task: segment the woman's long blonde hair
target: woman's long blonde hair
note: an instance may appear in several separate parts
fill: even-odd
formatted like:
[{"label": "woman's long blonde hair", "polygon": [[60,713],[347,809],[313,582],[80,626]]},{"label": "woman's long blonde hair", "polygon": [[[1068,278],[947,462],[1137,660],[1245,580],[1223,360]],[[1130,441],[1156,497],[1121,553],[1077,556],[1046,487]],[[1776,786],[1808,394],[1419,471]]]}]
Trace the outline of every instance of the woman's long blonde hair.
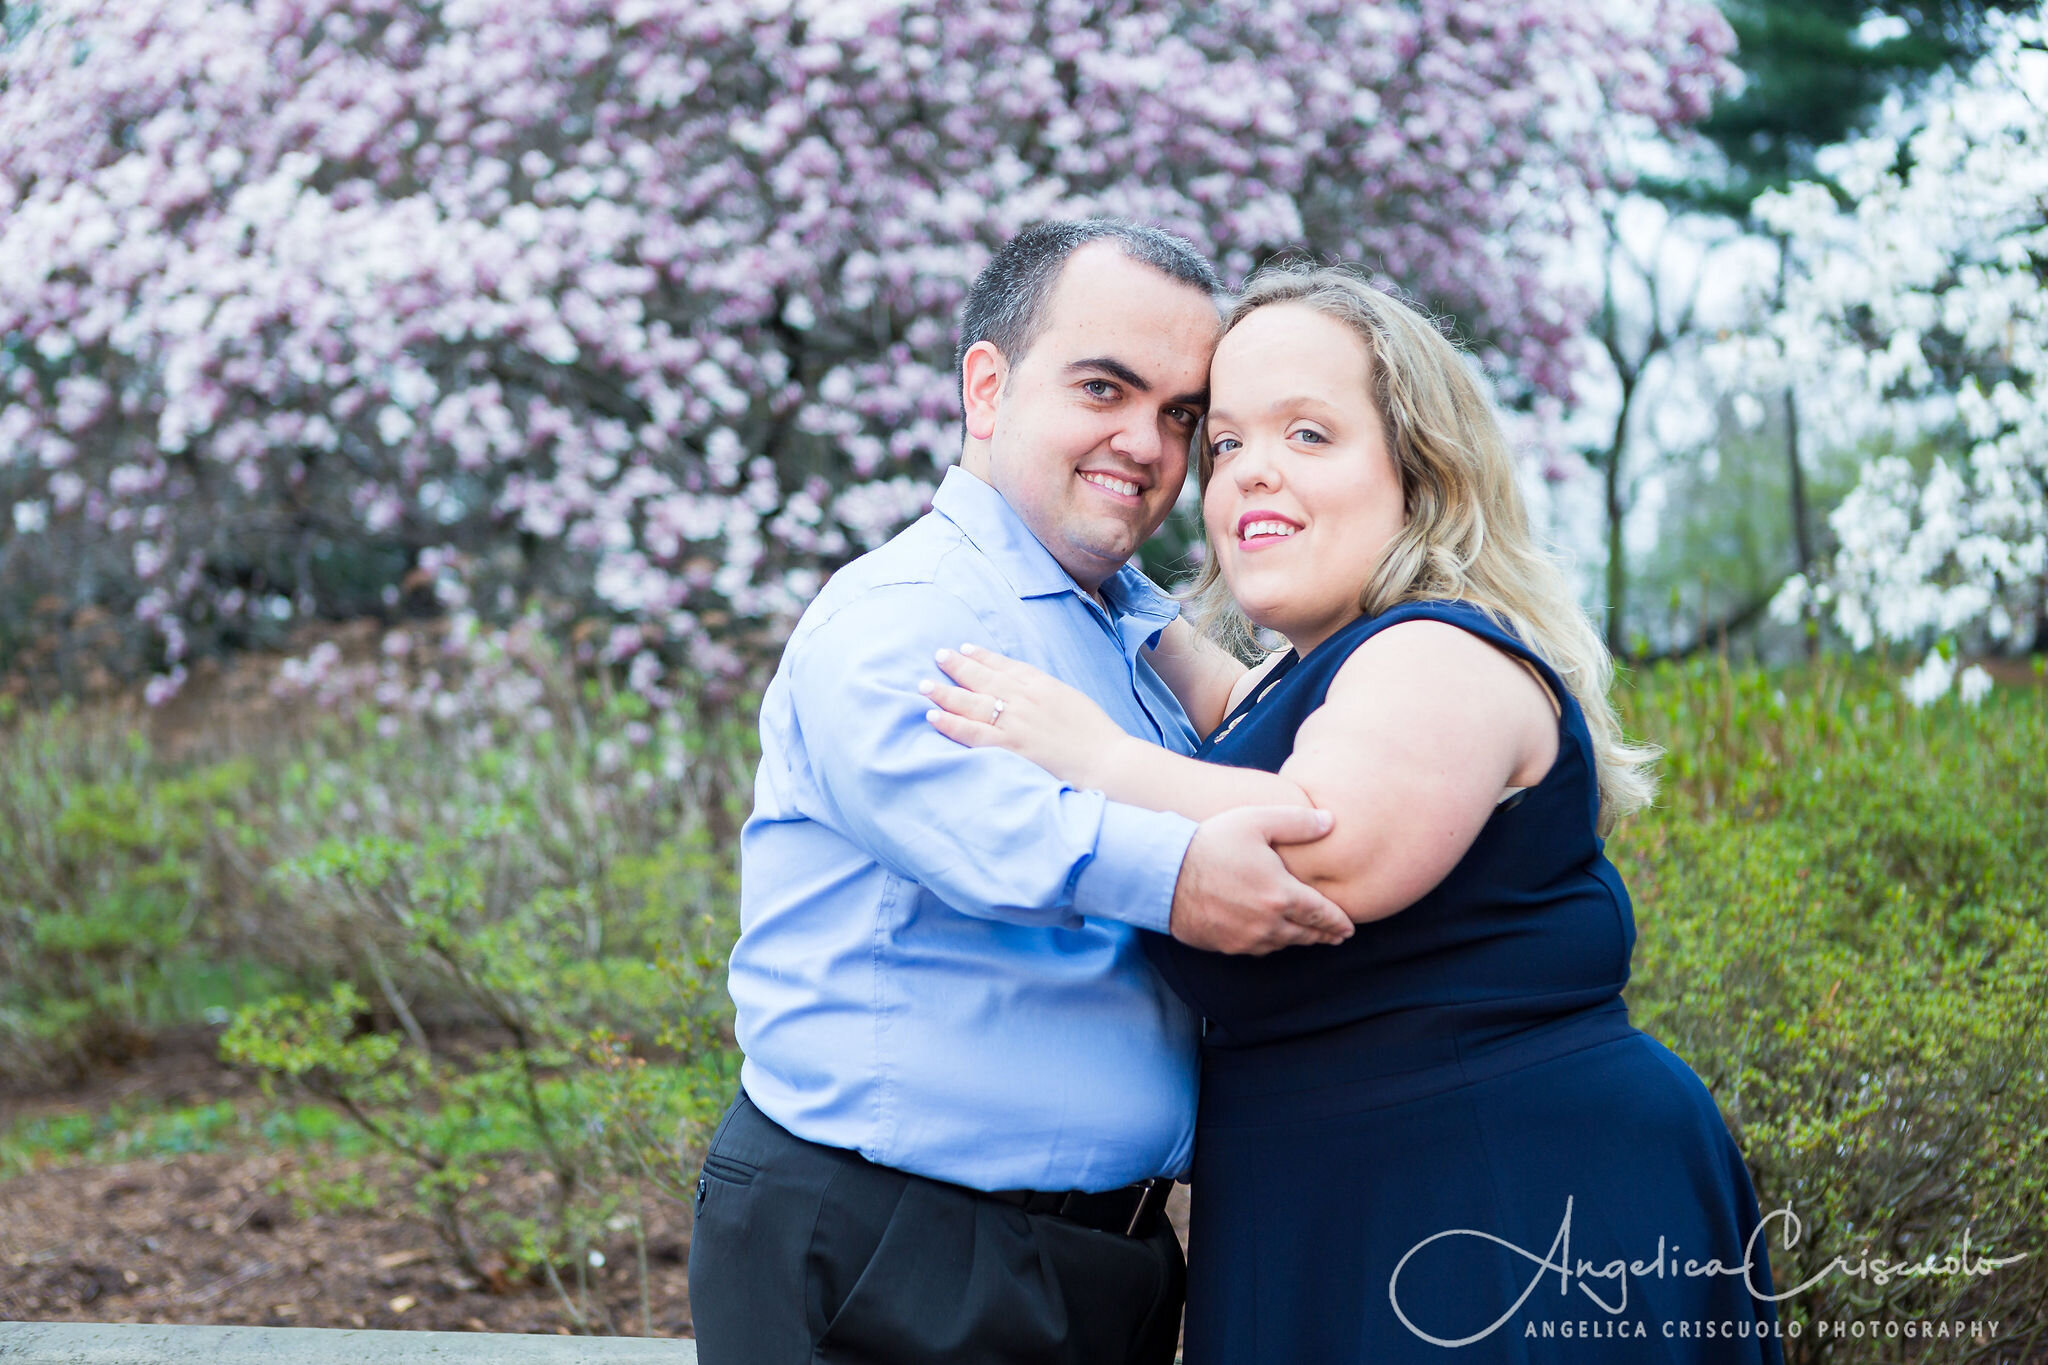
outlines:
[{"label": "woman's long blonde hair", "polygon": [[[1656,785],[1651,766],[1662,750],[1627,741],[1609,697],[1614,660],[1571,592],[1560,567],[1533,537],[1512,457],[1489,395],[1458,350],[1424,315],[1347,269],[1288,263],[1263,268],[1252,277],[1226,319],[1225,333],[1259,308],[1282,303],[1300,303],[1349,326],[1365,344],[1387,444],[1404,490],[1406,525],[1393,538],[1359,595],[1360,608],[1369,617],[1411,600],[1463,600],[1482,607],[1507,626],[1553,667],[1579,703],[1591,731],[1599,790],[1601,834],[1652,799]],[[1251,627],[1224,586],[1213,549],[1187,596],[1194,622],[1242,655],[1252,640]],[[1206,437],[1198,437],[1198,475],[1205,494],[1213,465]]]}]

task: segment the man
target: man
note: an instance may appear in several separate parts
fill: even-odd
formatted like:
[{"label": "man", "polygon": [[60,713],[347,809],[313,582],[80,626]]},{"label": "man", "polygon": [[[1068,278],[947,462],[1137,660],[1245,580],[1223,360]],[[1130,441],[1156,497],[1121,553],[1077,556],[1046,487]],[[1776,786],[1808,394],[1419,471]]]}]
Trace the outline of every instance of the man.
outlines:
[{"label": "man", "polygon": [[1146,965],[1135,930],[1169,931],[1194,945],[1245,952],[1343,938],[1352,926],[1331,902],[1287,876],[1271,844],[1320,837],[1317,811],[1238,811],[1201,825],[1066,788],[1014,754],[957,746],[929,727],[919,682],[935,677],[935,650],[982,642],[1081,686],[1133,733],[1189,752],[1196,736],[1143,654],[1177,611],[1128,561],[1165,518],[1182,486],[1219,324],[1215,273],[1185,241],[1150,229],[1097,220],[1029,228],[993,258],[964,305],[960,357],[966,440],[925,518],[835,575],[798,624],[764,699],[756,808],[742,835],[742,932],[730,965],[744,1090],[714,1138],[698,1188],[690,1287],[704,1365],[823,1361],[1171,1362],[1184,1286],[1180,1248],[1158,1205],[1190,1155],[1195,1090],[1194,1021]]}]

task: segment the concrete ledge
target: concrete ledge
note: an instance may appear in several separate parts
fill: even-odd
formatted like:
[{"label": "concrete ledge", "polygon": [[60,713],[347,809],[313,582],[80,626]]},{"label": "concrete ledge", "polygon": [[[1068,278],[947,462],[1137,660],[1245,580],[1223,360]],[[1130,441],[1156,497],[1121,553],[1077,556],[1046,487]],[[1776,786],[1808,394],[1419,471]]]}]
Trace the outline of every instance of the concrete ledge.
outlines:
[{"label": "concrete ledge", "polygon": [[501,1362],[516,1365],[696,1365],[694,1341],[615,1337],[581,1337],[453,1332],[63,1323],[0,1322],[0,1360],[16,1365],[212,1365],[425,1365],[429,1362]]}]

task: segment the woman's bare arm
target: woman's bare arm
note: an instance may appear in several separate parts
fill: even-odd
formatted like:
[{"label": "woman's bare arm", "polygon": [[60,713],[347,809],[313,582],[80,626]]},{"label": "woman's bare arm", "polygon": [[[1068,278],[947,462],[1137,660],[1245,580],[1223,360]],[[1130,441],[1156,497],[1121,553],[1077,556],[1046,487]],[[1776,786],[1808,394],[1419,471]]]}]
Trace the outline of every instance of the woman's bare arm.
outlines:
[{"label": "woman's bare arm", "polygon": [[1291,872],[1335,901],[1357,922],[1383,918],[1410,905],[1448,875],[1492,816],[1504,788],[1540,783],[1557,758],[1559,730],[1548,690],[1518,660],[1453,625],[1420,620],[1389,628],[1361,646],[1339,670],[1322,705],[1304,721],[1279,775],[1301,786],[1315,805],[1333,813],[1333,829],[1322,841],[1278,850]]},{"label": "woman's bare arm", "polygon": [[[1277,774],[1196,761],[1129,736],[1085,696],[1033,668],[986,652],[941,663],[963,688],[935,687],[933,724],[962,743],[1010,748],[1078,787],[1098,789],[1114,800],[1200,819],[1247,805],[1312,805],[1333,814],[1333,831],[1322,840],[1279,850],[1291,872],[1335,901],[1357,922],[1384,917],[1410,904],[1448,874],[1490,816],[1504,787],[1535,785],[1556,758],[1557,727],[1547,692],[1516,660],[1455,626],[1425,621],[1391,627],[1360,647],[1340,668],[1323,704],[1302,724],[1292,755]],[[988,724],[994,697],[1005,699],[1001,715]]]},{"label": "woman's bare arm", "polygon": [[1272,671],[1286,656],[1287,651],[1276,651],[1267,655],[1265,659],[1247,670],[1231,690],[1223,715],[1227,717]]}]

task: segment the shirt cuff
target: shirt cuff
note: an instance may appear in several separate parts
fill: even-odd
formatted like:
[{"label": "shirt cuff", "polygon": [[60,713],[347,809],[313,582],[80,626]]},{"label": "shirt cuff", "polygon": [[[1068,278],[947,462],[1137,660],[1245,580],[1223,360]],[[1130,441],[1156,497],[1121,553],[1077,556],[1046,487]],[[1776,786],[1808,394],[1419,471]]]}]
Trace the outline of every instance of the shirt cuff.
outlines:
[{"label": "shirt cuff", "polygon": [[1075,878],[1071,905],[1075,912],[1086,917],[1113,920],[1162,933],[1168,932],[1173,895],[1184,857],[1197,823],[1180,814],[1152,811],[1107,800],[1094,853]]}]

